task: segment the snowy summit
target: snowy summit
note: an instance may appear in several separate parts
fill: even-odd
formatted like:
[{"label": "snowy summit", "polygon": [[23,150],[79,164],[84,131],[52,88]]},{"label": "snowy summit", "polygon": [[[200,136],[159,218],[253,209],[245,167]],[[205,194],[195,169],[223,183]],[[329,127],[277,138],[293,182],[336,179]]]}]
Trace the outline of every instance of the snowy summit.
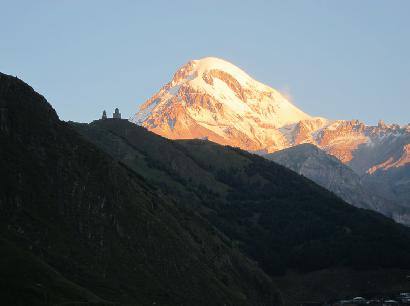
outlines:
[{"label": "snowy summit", "polygon": [[[177,71],[171,81],[161,88],[159,92],[143,104],[131,120],[162,136],[173,139],[206,138],[217,143],[239,147],[249,151],[272,152],[303,143],[312,143],[356,169],[360,173],[385,169],[408,163],[407,146],[410,135],[410,126],[387,125],[381,122],[376,126],[368,126],[357,120],[329,120],[319,117],[312,117],[296,107],[278,91],[255,80],[242,70],[229,62],[213,57],[209,57],[199,60],[190,61]],[[369,162],[367,158],[359,158],[358,150],[365,152],[369,150],[384,152],[387,147],[394,151],[377,157],[374,162]]]},{"label": "snowy summit", "polygon": [[278,149],[286,146],[287,140],[285,135],[277,129],[304,120],[314,119],[296,107],[280,93],[274,89],[255,80],[242,70],[229,62],[215,57],[209,57],[198,60],[190,61],[178,70],[171,81],[161,88],[159,92],[143,104],[131,121],[144,126],[159,134],[172,139],[189,138],[201,138],[205,137],[219,143],[238,146],[251,150],[258,150],[262,148]]}]

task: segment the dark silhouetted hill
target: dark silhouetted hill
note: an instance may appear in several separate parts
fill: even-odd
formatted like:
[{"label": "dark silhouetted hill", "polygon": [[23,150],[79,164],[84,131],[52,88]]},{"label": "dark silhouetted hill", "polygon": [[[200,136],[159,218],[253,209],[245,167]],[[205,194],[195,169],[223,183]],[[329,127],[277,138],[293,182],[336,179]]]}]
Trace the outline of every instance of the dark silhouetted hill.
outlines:
[{"label": "dark silhouetted hill", "polygon": [[11,305],[100,304],[112,302],[118,305],[213,305],[279,305],[280,301],[271,280],[252,262],[240,253],[230,242],[199,215],[176,204],[144,178],[82,137],[69,125],[59,120],[56,113],[44,98],[23,82],[13,77],[0,74],[0,234],[2,295],[1,299]]}]

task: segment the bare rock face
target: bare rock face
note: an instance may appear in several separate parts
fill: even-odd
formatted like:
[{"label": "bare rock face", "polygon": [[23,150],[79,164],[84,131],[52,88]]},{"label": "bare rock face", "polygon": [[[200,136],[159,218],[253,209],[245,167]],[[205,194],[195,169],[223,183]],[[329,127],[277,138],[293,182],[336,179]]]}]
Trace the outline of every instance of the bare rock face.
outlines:
[{"label": "bare rock face", "polygon": [[359,207],[368,209],[372,208],[371,201],[365,200],[366,196],[360,186],[360,177],[351,169],[342,163],[336,158],[326,153],[317,147],[311,144],[303,144],[266,155],[267,158],[277,162],[311,179],[327,189],[334,192],[349,203]]},{"label": "bare rock face", "polygon": [[393,202],[393,199],[383,198],[383,194],[377,195],[377,192],[373,192],[371,186],[362,180],[362,178],[349,167],[333,156],[328,154],[314,145],[310,144],[302,144],[273,153],[264,156],[310,179],[329,190],[333,192],[350,204],[357,207],[374,210],[379,212],[403,224],[410,225],[410,209]]},{"label": "bare rock face", "polygon": [[319,135],[317,143],[320,147],[324,149],[330,154],[334,155],[340,160],[345,163],[349,162],[352,158],[352,152],[361,144],[366,142],[366,137],[364,133],[365,125],[357,120],[346,121],[342,120],[334,123],[328,126],[318,133]]}]

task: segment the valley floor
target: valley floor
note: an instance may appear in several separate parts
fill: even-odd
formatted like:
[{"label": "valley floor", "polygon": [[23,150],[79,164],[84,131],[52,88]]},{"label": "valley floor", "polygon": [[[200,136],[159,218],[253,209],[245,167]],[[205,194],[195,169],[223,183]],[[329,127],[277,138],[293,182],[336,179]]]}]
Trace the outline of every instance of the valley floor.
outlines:
[{"label": "valley floor", "polygon": [[398,269],[382,269],[370,271],[357,271],[349,269],[339,268],[341,269],[328,269],[302,274],[294,272],[289,272],[283,277],[279,277],[275,278],[275,282],[282,294],[284,305],[293,306],[316,302],[322,303],[344,299],[348,299],[359,296],[372,297],[388,295],[401,292],[410,292],[410,271]]}]

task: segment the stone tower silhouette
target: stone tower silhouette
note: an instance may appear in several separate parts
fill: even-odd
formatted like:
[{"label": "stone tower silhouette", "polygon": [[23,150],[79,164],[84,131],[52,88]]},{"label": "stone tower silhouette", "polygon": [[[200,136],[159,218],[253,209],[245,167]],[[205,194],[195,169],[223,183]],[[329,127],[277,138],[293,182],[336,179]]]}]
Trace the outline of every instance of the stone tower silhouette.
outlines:
[{"label": "stone tower silhouette", "polygon": [[103,120],[107,119],[107,115],[105,110],[104,109],[102,116],[102,120]]},{"label": "stone tower silhouette", "polygon": [[120,113],[118,108],[115,108],[115,112],[113,114],[113,119],[121,119],[121,113]]}]

